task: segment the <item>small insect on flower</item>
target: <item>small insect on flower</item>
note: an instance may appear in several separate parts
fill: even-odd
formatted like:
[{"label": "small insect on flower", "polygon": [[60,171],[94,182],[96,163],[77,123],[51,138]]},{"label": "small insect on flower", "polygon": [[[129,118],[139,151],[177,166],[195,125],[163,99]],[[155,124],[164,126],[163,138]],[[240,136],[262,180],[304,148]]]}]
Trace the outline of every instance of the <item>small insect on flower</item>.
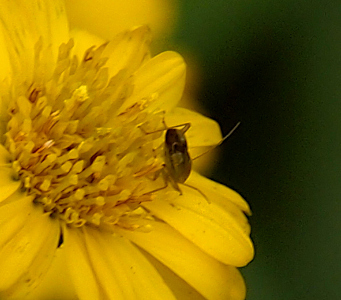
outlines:
[{"label": "small insect on flower", "polygon": [[[191,125],[190,123],[186,123],[174,126],[166,129],[165,140],[163,147],[164,147],[164,162],[163,169],[161,170],[165,182],[165,186],[153,191],[154,192],[162,189],[167,188],[169,182],[174,189],[182,195],[182,191],[178,185],[181,184],[193,189],[200,193],[209,204],[210,202],[206,195],[197,188],[185,183],[191,173],[192,167],[192,161],[206,154],[216,148],[234,132],[240,124],[240,122],[238,122],[231,131],[220,140],[217,144],[198,156],[192,159],[191,158],[188,151],[187,141],[185,135]],[[181,129],[175,129],[181,127]]]},{"label": "small insect on flower", "polygon": [[168,128],[166,132],[164,146],[164,150],[165,162],[163,171],[166,183],[169,181],[176,190],[182,195],[182,191],[177,183],[184,184],[190,174],[192,167],[192,161],[190,157],[188,152],[187,141],[185,135],[186,131],[190,128],[190,123],[186,123],[186,124],[175,126],[178,127],[184,126],[182,129]]}]

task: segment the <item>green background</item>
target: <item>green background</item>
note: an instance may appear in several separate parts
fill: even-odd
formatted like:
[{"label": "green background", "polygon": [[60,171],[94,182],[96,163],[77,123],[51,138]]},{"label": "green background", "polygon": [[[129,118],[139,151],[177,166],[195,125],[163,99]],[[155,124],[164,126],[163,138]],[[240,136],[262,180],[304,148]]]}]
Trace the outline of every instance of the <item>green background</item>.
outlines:
[{"label": "green background", "polygon": [[245,197],[252,207],[253,215],[250,219],[256,252],[254,261],[242,270],[248,286],[247,299],[255,300],[262,299],[340,299],[341,291],[341,208],[340,204],[341,186],[340,182],[341,166],[341,118],[341,1],[261,1],[188,0],[179,2],[181,6],[178,27],[170,44],[172,49],[185,53],[191,51],[196,55],[203,72],[203,82],[198,99],[203,104],[209,115],[220,122],[223,133],[227,133],[239,120],[243,124],[221,147],[220,163],[211,177],[235,189]]}]

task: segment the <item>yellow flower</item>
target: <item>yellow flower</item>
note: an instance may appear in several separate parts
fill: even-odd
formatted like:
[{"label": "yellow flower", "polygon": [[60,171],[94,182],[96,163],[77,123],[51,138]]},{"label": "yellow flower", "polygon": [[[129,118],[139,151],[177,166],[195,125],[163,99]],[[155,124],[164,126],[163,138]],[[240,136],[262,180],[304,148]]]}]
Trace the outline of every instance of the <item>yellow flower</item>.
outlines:
[{"label": "yellow flower", "polygon": [[[182,196],[170,181],[166,188],[162,174],[166,174],[164,146],[166,128],[190,122],[191,127],[186,134],[190,153],[217,143],[221,138],[219,127],[215,122],[196,113],[176,107],[183,91],[185,79],[185,64],[179,53],[165,52],[151,58],[149,52],[150,35],[147,27],[139,27],[119,34],[110,42],[91,46],[80,56],[81,51],[88,41],[69,31],[63,3],[55,0],[28,1],[1,1],[0,23],[1,95],[0,116],[1,124],[0,165],[1,179],[0,214],[0,299],[25,299],[41,286],[51,270],[61,266],[60,276],[70,276],[77,299],[182,299],[203,297],[209,299],[244,299],[245,285],[237,267],[246,265],[253,258],[253,247],[249,237],[250,230],[245,213],[251,213],[247,204],[236,192],[192,172],[185,185],[181,185]],[[60,255],[64,257],[62,263],[56,263]],[[60,290],[69,288],[65,283]]]}]

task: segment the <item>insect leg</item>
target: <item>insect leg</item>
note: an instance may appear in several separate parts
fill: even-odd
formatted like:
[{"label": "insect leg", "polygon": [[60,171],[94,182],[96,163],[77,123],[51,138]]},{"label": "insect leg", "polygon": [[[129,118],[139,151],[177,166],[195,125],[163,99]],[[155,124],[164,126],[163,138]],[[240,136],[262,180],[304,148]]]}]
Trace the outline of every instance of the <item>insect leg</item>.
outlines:
[{"label": "insect leg", "polygon": [[162,172],[165,183],[166,184],[168,185],[168,182],[170,182],[172,186],[175,190],[179,192],[180,195],[184,194],[182,192],[182,191],[179,186],[177,182],[168,174],[167,169],[168,168],[164,168],[163,170],[162,168]]},{"label": "insect leg", "polygon": [[199,193],[204,197],[208,204],[212,203],[211,202],[205,194],[199,189],[193,186],[189,185],[185,183],[181,183],[185,186],[193,189]]},{"label": "insect leg", "polygon": [[[186,133],[191,126],[191,123],[184,123],[182,124],[176,125],[169,127],[166,128],[169,129],[174,129],[180,127],[184,127],[181,130],[182,134]],[[164,124],[167,126],[165,123]]]}]

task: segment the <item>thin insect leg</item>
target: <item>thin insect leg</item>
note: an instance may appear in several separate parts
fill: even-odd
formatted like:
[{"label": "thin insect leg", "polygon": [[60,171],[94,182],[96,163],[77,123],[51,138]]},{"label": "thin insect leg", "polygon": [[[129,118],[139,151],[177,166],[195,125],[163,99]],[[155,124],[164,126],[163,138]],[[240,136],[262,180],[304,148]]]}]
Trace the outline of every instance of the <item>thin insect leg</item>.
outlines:
[{"label": "thin insect leg", "polygon": [[140,128],[139,129],[143,131],[143,133],[147,134],[145,135],[157,133],[160,132],[167,130],[165,129],[160,129],[153,131],[149,132],[143,129],[143,128],[141,125],[136,127]]},{"label": "thin insect leg", "polygon": [[169,182],[170,182],[172,186],[175,190],[179,192],[180,196],[181,195],[183,194],[181,189],[176,181],[171,177],[167,171],[167,168],[164,168],[162,171],[163,177],[166,184]]},{"label": "thin insect leg", "polygon": [[148,195],[165,189],[168,187],[168,183],[167,182],[164,186],[153,190],[145,193],[142,195]]},{"label": "thin insect leg", "polygon": [[166,189],[168,186],[168,181],[164,174],[164,166],[165,167],[163,164],[163,168],[154,173],[154,178],[151,179],[152,181],[156,181],[159,177],[160,173],[162,173],[163,175],[164,183],[165,185],[161,187],[145,193],[142,195],[147,195],[152,193],[157,192],[161,190]]},{"label": "thin insect leg", "polygon": [[162,129],[155,130],[151,132],[146,131],[142,126],[143,125],[139,125],[138,128],[139,128],[146,134],[151,134],[168,130],[168,129],[172,129],[182,127],[181,131],[183,134],[188,131],[188,130],[191,126],[191,124],[189,123],[185,123],[172,126],[171,127],[167,126],[165,119],[165,116],[166,112],[164,111],[162,111],[163,115],[162,122],[164,126],[164,128]]},{"label": "thin insect leg", "polygon": [[193,186],[189,185],[185,183],[181,183],[185,186],[191,188],[195,190],[199,193],[204,197],[208,204],[212,203],[211,202],[205,194],[199,189]]},{"label": "thin insect leg", "polygon": [[166,128],[171,129],[175,129],[173,128],[184,127],[181,130],[181,131],[183,134],[186,133],[191,126],[191,123],[185,123],[177,125],[176,125],[169,127]]},{"label": "thin insect leg", "polygon": [[168,127],[167,126],[165,123],[165,111],[162,111],[163,115],[162,120],[162,124],[163,122],[164,127],[163,129],[159,129],[149,132],[145,130],[142,126],[143,126],[143,124],[138,126],[137,127],[142,130],[145,134],[151,134],[159,132],[163,132],[163,131],[167,130]]},{"label": "thin insect leg", "polygon": [[[149,194],[154,193],[167,188],[168,187],[168,183],[171,183],[172,187],[177,191],[178,191],[181,196],[183,194],[181,189],[176,181],[173,180],[167,172],[165,168],[159,171],[163,172],[162,173],[164,182],[165,185],[159,188],[153,190],[142,195],[146,195]],[[159,175],[158,173],[157,178],[153,179],[156,180],[158,177]]]}]

